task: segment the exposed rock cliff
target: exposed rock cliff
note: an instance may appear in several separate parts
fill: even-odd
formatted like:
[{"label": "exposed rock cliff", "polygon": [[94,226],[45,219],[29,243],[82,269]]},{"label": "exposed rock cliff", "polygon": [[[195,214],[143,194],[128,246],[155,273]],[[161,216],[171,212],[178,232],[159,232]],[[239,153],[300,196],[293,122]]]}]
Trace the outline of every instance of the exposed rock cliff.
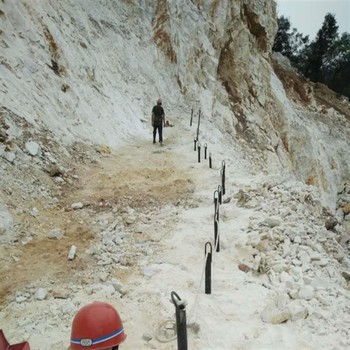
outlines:
[{"label": "exposed rock cliff", "polygon": [[[312,85],[301,79],[289,69],[283,69],[270,55],[276,29],[276,10],[274,1],[227,1],[223,0],[184,1],[83,1],[67,2],[41,1],[33,2],[24,0],[15,3],[6,1],[1,4],[1,104],[33,124],[44,125],[71,144],[77,138],[111,146],[119,145],[132,136],[145,135],[144,122],[148,122],[150,108],[156,96],[161,95],[166,101],[169,113],[182,120],[193,106],[200,106],[205,115],[222,133],[231,135],[233,142],[249,141],[242,145],[254,162],[265,172],[285,170],[295,175],[302,181],[318,186],[328,193],[329,206],[335,203],[335,193],[349,173],[348,144],[348,120],[338,115],[349,113],[349,108],[336,101],[335,106],[323,97],[316,97]],[[322,113],[321,104],[332,108],[330,113]]]},{"label": "exposed rock cliff", "polygon": [[[191,349],[276,349],[287,348],[348,349],[350,250],[350,112],[349,101],[335,94],[322,85],[309,82],[292,69],[284,58],[270,52],[277,28],[275,3],[271,0],[1,0],[0,8],[0,324],[14,343],[27,338],[35,349],[63,349],[69,344],[71,321],[78,308],[88,301],[106,300],[119,306],[129,337],[122,349],[169,349],[166,337],[174,339],[172,324],[163,321],[175,312],[168,301],[170,289],[181,288],[191,306],[189,328]],[[217,188],[223,163],[226,167],[227,190],[220,212],[221,253],[215,266],[214,295],[199,297],[204,239],[213,238],[213,189]],[[151,143],[150,111],[158,96],[162,97],[167,119],[174,128],[165,128],[165,146]],[[193,140],[200,109],[202,118],[198,133],[202,148],[208,146],[214,164],[212,170],[193,155]],[[76,259],[66,258],[73,244],[76,249]],[[192,109],[194,120],[192,128],[188,125]]]}]

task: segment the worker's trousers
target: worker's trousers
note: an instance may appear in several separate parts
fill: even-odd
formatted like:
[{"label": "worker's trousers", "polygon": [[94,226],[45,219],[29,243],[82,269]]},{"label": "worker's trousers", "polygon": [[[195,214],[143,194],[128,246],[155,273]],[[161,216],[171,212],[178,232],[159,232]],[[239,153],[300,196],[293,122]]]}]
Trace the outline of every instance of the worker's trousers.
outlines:
[{"label": "worker's trousers", "polygon": [[161,125],[154,125],[153,130],[153,142],[157,141],[156,140],[157,128],[158,130],[159,138],[159,142],[163,142],[163,138],[162,133],[163,126]]}]

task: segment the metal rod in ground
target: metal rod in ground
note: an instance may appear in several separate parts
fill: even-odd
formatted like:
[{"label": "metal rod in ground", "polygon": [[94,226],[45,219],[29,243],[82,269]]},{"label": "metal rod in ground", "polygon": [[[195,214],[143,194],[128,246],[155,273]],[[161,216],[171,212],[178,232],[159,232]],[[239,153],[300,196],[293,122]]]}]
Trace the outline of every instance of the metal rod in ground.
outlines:
[{"label": "metal rod in ground", "polygon": [[219,198],[216,199],[215,208],[215,217],[217,221],[219,221],[219,217],[220,205]]},{"label": "metal rod in ground", "polygon": [[212,253],[212,246],[210,242],[206,242],[205,247],[206,264],[205,267],[205,294],[211,294],[211,273]]},{"label": "metal rod in ground", "polygon": [[224,196],[225,194],[225,169],[226,167],[224,159],[222,162],[222,192]]},{"label": "metal rod in ground", "polygon": [[220,252],[220,245],[219,228],[219,223],[215,216],[214,217],[214,243],[215,241],[216,252]]},{"label": "metal rod in ground", "polygon": [[207,159],[207,143],[205,143],[204,146],[204,159]]},{"label": "metal rod in ground", "polygon": [[225,173],[224,168],[221,168],[221,172],[220,170],[221,176],[221,183],[222,191],[222,195],[225,195]]},{"label": "metal rod in ground", "polygon": [[186,304],[183,300],[182,302],[181,299],[176,292],[172,291],[171,294],[171,298],[175,307],[176,311],[176,318],[177,334],[177,338],[178,350],[188,350],[187,333],[187,328],[186,323],[187,325],[186,316],[186,309],[185,311]]},{"label": "metal rod in ground", "polygon": [[218,190],[215,190],[213,194],[213,198],[215,210],[216,213],[216,208],[218,201]]},{"label": "metal rod in ground", "polygon": [[196,148],[197,142],[197,138],[194,138],[194,151],[196,151],[197,147]]},{"label": "metal rod in ground", "polygon": [[214,217],[216,217],[218,221],[219,219],[219,207],[218,194],[218,190],[215,190],[214,193]]},{"label": "metal rod in ground", "polygon": [[212,160],[211,153],[209,153],[209,168],[212,168]]},{"label": "metal rod in ground", "polygon": [[198,150],[198,163],[202,162],[201,161],[201,145],[199,141],[198,142],[197,148]]},{"label": "metal rod in ground", "polygon": [[220,205],[219,200],[218,200],[216,208],[216,213],[215,211],[216,215],[216,220],[219,221],[219,217],[220,217],[219,213],[220,209]]},{"label": "metal rod in ground", "polygon": [[220,184],[218,187],[219,199],[219,203],[222,204],[222,188]]},{"label": "metal rod in ground", "polygon": [[198,118],[197,134],[197,140],[199,140],[199,131],[200,125],[201,113],[201,109],[199,109]]},{"label": "metal rod in ground", "polygon": [[190,126],[192,126],[193,116],[193,107],[191,110]]}]

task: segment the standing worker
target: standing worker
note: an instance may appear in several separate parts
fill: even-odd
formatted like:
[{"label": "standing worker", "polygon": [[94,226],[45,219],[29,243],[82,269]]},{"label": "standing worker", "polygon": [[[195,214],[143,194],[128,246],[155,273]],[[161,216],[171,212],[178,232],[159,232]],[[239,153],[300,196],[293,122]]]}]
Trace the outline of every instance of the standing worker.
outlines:
[{"label": "standing worker", "polygon": [[73,319],[71,334],[71,338],[69,350],[117,350],[120,344],[125,341],[126,337],[119,314],[112,305],[102,302],[93,302],[80,309]]},{"label": "standing worker", "polygon": [[156,138],[157,130],[158,128],[159,141],[162,146],[163,141],[163,137],[162,133],[163,129],[163,124],[165,127],[165,115],[164,110],[162,106],[162,102],[161,98],[158,98],[157,103],[158,104],[154,106],[152,110],[152,117],[153,137],[153,141],[154,145],[156,142]]}]

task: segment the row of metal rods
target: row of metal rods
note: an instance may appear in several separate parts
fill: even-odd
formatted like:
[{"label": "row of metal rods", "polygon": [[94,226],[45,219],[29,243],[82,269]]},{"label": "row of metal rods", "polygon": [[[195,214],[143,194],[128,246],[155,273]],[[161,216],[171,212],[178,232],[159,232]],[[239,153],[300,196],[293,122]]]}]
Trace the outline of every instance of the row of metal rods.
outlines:
[{"label": "row of metal rods", "polygon": [[[225,161],[222,161],[222,166],[220,171],[221,179],[221,185],[218,186],[218,190],[214,191],[214,236],[215,248],[216,252],[220,252],[219,220],[219,207],[222,202],[222,198],[226,191],[225,183],[226,175],[225,173],[226,167]],[[211,273],[212,251],[212,246],[210,242],[206,242],[205,247],[205,256],[207,257],[206,264],[206,269],[205,277],[206,275],[205,290],[205,294],[211,294]],[[198,163],[202,162],[201,161],[201,144],[199,140],[199,131],[201,111],[200,108],[198,112],[198,117],[197,136],[194,140],[194,151],[198,151]],[[205,142],[204,147],[204,159],[207,159],[207,145]],[[209,168],[212,168],[212,160],[211,153],[209,153]],[[193,115],[193,108],[191,111],[191,116],[190,125],[192,125]]]},{"label": "row of metal rods", "polygon": [[[176,315],[177,338],[178,350],[188,350],[187,333],[187,325],[185,304],[176,292],[172,291],[170,296],[175,307]],[[222,166],[220,171],[221,179],[221,185],[219,185],[217,190],[214,191],[214,239],[216,252],[220,252],[220,243],[219,226],[220,212],[219,208],[223,200],[223,195],[225,195],[225,167],[226,169],[225,161],[222,161]],[[211,242],[206,242],[205,244],[204,253],[206,258],[205,265],[205,294],[211,294],[211,268],[213,251]],[[194,140],[194,151],[198,151],[198,162],[201,163],[201,145],[199,141],[199,129],[201,112],[199,108],[198,117],[197,136]],[[204,159],[207,159],[207,145],[205,142],[204,147]],[[209,153],[209,168],[212,168],[212,162],[211,153]],[[190,126],[192,126],[193,114],[193,108],[191,112]]]},{"label": "row of metal rods", "polygon": [[[201,161],[201,144],[199,140],[199,134],[201,117],[202,113],[200,108],[199,107],[198,114],[198,121],[196,133],[196,137],[194,139],[194,151],[198,150],[198,163],[202,162]],[[204,147],[204,159],[207,159],[207,145],[205,142]],[[211,153],[209,153],[209,168],[212,168],[212,162]],[[191,112],[190,126],[192,126],[193,116],[193,109],[192,107]]]},{"label": "row of metal rods", "polygon": [[[202,162],[201,161],[201,144],[197,138],[194,138],[194,151],[197,151],[198,155],[198,163]],[[206,160],[208,157],[209,160],[209,168],[212,168],[212,157],[210,151],[209,153],[209,157],[206,156],[208,155],[208,150],[207,143],[205,143],[204,146],[204,159]]]}]

